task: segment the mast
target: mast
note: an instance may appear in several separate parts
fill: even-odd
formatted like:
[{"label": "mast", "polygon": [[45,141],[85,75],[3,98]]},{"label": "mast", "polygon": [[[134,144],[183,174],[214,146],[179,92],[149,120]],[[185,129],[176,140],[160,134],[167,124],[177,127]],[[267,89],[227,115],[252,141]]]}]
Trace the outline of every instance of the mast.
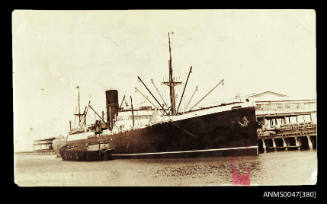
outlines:
[{"label": "mast", "polygon": [[169,82],[162,82],[165,84],[170,87],[170,93],[171,109],[171,113],[172,115],[176,115],[175,98],[175,91],[174,86],[175,86],[182,83],[180,82],[174,82],[173,77],[172,60],[171,52],[170,37],[169,32],[168,34],[169,52],[169,56],[170,58],[168,62],[169,62]]},{"label": "mast", "polygon": [[[82,118],[81,116],[85,117],[85,112],[83,113],[81,113],[80,108],[80,92],[79,85],[76,86],[78,87],[76,87],[78,91],[78,102],[77,109],[79,110],[76,110],[75,109],[75,114],[73,114],[78,117],[78,128],[79,128],[83,127],[81,126]],[[76,117],[75,118],[75,126],[76,124]],[[76,113],[77,111],[79,112],[77,113]],[[85,125],[85,122],[84,123]]]},{"label": "mast", "polygon": [[79,85],[76,87],[78,91],[78,112],[79,126],[80,124],[80,94]]},{"label": "mast", "polygon": [[132,96],[130,96],[131,104],[132,118],[133,124],[133,128],[134,126],[134,122],[135,124],[134,117],[134,111],[133,107]]}]

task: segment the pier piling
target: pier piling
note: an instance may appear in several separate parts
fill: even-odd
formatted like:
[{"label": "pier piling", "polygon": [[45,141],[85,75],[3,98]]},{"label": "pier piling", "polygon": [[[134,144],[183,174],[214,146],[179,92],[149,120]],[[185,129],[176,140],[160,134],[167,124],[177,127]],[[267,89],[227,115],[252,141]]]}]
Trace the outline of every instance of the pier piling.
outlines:
[{"label": "pier piling", "polygon": [[268,152],[267,151],[265,143],[265,141],[266,140],[262,139],[262,142],[264,153]]},{"label": "pier piling", "polygon": [[275,139],[272,139],[272,142],[274,150],[276,150],[276,144]]},{"label": "pier piling", "polygon": [[282,137],[283,143],[283,147],[285,147],[285,150],[288,150],[287,146],[288,146],[285,139],[283,138]]},{"label": "pier piling", "polygon": [[312,150],[313,150],[313,146],[312,142],[310,138],[310,136],[306,136],[308,141],[309,149]]},{"label": "pier piling", "polygon": [[300,150],[300,148],[302,144],[302,143],[299,137],[294,137],[295,139],[296,146],[299,146],[298,150],[299,148]]}]

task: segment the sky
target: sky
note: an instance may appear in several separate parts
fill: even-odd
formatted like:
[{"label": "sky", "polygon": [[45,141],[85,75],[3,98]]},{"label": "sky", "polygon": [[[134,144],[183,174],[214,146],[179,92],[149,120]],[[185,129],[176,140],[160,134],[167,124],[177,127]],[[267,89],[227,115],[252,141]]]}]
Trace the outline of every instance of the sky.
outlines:
[{"label": "sky", "polygon": [[[125,94],[127,99],[132,95],[134,106],[149,105],[140,94],[135,92],[135,87],[151,97],[138,81],[137,76],[141,78],[159,99],[149,79],[154,80],[167,102],[169,102],[169,88],[160,82],[168,79],[168,32],[174,32],[171,38],[173,73],[177,80],[185,82],[191,65],[192,71],[182,102],[181,109],[185,107],[196,86],[200,87],[192,100],[191,105],[195,103],[224,78],[224,85],[217,87],[200,105],[208,105],[240,95],[245,95],[269,90],[304,99],[316,99],[316,45],[315,10],[164,10],[86,11],[59,11],[15,10],[12,15],[14,123],[14,151],[32,150],[33,140],[67,134],[70,120],[75,121],[72,114],[76,112],[77,94],[76,86],[79,85],[81,97],[81,111],[91,100],[91,105],[100,113],[105,107],[105,90],[118,89],[120,102]],[[179,84],[176,89],[178,103],[184,86]],[[88,115],[88,122],[95,121],[95,114],[90,111]]]}]

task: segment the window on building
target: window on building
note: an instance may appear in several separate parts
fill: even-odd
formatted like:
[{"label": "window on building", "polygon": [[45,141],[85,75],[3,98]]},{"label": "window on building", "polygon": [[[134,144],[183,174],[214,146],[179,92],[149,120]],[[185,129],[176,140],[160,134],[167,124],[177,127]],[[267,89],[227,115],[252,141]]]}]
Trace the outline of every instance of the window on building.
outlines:
[{"label": "window on building", "polygon": [[303,123],[304,121],[304,115],[298,115],[297,118],[298,123]]},{"label": "window on building", "polygon": [[278,118],[276,119],[277,121],[277,125],[283,125],[284,124],[283,121],[284,123],[283,119],[284,118]]},{"label": "window on building", "polygon": [[305,122],[311,122],[311,118],[310,115],[304,115],[304,118]]},{"label": "window on building", "polygon": [[277,104],[275,103],[276,104],[271,104],[271,109],[275,111],[277,110]]},{"label": "window on building", "polygon": [[297,108],[297,104],[296,103],[292,103],[291,105],[290,103],[290,109],[295,110]]},{"label": "window on building", "polygon": [[316,113],[311,113],[311,118],[313,123],[317,123],[317,117]]},{"label": "window on building", "polygon": [[305,103],[304,105],[306,110],[309,110],[311,108],[311,104],[309,103]]},{"label": "window on building", "polygon": [[265,104],[264,106],[263,104],[263,110],[268,111],[270,110],[270,108],[269,104]]},{"label": "window on building", "polygon": [[276,121],[277,123],[276,118],[272,118],[271,121],[271,126],[276,126],[277,125]]},{"label": "window on building", "polygon": [[290,124],[296,124],[297,123],[297,119],[296,116],[290,116]]},{"label": "window on building", "polygon": [[261,104],[257,104],[256,106],[256,110],[263,110],[263,106]]},{"label": "window on building", "polygon": [[284,104],[280,103],[278,104],[277,105],[277,109],[280,111],[284,110]]},{"label": "window on building", "polygon": [[265,123],[265,127],[268,128],[270,128],[270,123],[271,123],[269,119],[264,119]]},{"label": "window on building", "polygon": [[297,103],[296,105],[296,109],[300,109],[301,107],[300,103]]}]

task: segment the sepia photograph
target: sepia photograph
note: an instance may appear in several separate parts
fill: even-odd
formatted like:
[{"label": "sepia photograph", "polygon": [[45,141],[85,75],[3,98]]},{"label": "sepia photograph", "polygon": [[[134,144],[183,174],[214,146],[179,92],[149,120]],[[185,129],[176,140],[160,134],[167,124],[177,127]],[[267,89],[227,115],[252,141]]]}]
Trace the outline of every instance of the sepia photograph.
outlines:
[{"label": "sepia photograph", "polygon": [[17,10],[12,11],[12,48],[14,175],[14,183],[20,187],[71,186],[190,186],[293,186],[316,185],[318,173],[317,141],[316,42],[316,12],[312,9],[201,9],[167,10]]}]

